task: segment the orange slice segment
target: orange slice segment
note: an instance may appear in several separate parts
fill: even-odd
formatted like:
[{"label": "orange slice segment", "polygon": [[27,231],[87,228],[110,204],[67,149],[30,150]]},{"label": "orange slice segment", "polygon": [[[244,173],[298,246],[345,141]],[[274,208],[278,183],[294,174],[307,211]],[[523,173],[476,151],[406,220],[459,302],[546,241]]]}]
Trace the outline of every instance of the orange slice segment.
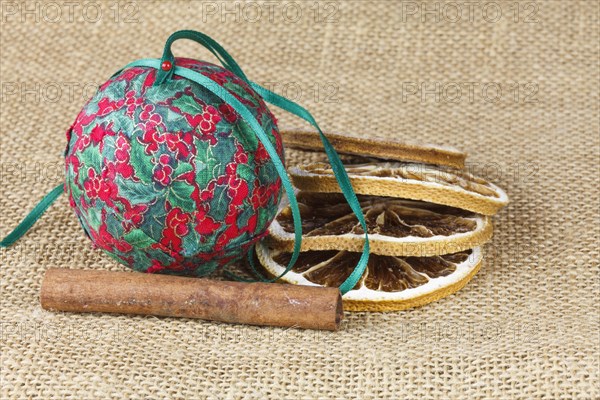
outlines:
[{"label": "orange slice segment", "polygon": [[[481,265],[483,256],[481,248],[476,248],[442,256],[422,257],[402,257],[371,255],[365,272],[355,287],[343,296],[344,309],[351,311],[395,311],[420,306],[440,299],[458,291],[476,274]],[[330,250],[326,251],[310,251],[302,252],[294,268],[280,279],[288,283],[306,285],[338,287],[349,275],[359,260],[361,253],[344,251]],[[291,253],[266,246],[262,243],[256,246],[257,257],[265,271],[272,276],[277,276],[283,272],[291,257]]]}]

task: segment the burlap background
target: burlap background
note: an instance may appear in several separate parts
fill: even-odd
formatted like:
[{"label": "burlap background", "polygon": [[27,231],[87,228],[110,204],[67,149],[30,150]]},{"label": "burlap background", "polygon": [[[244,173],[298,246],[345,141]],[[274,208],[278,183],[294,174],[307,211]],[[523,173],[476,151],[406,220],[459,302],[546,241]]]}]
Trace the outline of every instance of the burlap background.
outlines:
[{"label": "burlap background", "polygon": [[[471,169],[505,187],[513,202],[495,219],[496,233],[480,274],[460,293],[420,309],[385,314],[347,313],[341,332],[331,333],[237,326],[191,320],[126,316],[53,314],[40,310],[38,295],[43,272],[50,267],[123,269],[91,248],[63,196],[16,247],[1,252],[1,394],[3,398],[456,398],[560,398],[599,399],[598,223],[599,113],[598,1],[492,2],[474,2],[472,6],[440,2],[318,2],[255,3],[148,1],[88,3],[55,1],[47,3],[2,1],[0,151],[1,163],[0,236],[4,236],[48,190],[61,181],[64,132],[94,88],[130,60],[160,56],[167,34],[186,27],[207,32],[230,50],[251,78],[297,100],[312,111],[324,129],[355,134],[416,139],[452,145],[468,150]],[[208,53],[189,41],[175,44],[175,54],[210,59]],[[276,110],[283,128],[305,126],[296,119]],[[289,163],[303,161],[302,153],[289,152]]]}]

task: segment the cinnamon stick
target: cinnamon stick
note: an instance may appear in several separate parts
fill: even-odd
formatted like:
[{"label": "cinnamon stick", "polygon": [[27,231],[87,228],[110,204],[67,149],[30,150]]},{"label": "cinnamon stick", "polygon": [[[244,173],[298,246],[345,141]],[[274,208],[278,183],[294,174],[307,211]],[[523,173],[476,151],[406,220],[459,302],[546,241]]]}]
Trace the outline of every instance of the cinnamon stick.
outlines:
[{"label": "cinnamon stick", "polygon": [[139,273],[67,269],[48,269],[42,283],[40,299],[43,308],[52,311],[117,313],[196,318],[233,323],[330,330],[338,330],[343,314],[341,297],[338,288],[329,288],[283,284],[261,283],[246,283]]}]

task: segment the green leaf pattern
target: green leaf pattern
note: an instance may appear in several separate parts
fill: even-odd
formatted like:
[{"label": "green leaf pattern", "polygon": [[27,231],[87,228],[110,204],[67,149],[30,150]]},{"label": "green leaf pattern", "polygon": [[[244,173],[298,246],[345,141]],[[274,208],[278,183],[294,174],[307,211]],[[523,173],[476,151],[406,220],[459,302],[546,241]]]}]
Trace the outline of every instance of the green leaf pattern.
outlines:
[{"label": "green leaf pattern", "polygon": [[[281,183],[264,149],[248,126],[233,109],[197,83],[178,77],[159,86],[153,86],[157,71],[150,68],[134,67],[123,70],[105,83],[84,107],[67,133],[68,141],[66,152],[66,187],[71,205],[85,230],[96,246],[120,262],[138,271],[184,275],[205,275],[242,257],[257,240],[264,236],[275,214],[281,194]],[[259,122],[283,160],[283,150],[275,119],[261,98],[243,81],[230,72],[214,64],[188,59],[176,59],[176,65],[197,71],[218,83],[243,102]]]}]

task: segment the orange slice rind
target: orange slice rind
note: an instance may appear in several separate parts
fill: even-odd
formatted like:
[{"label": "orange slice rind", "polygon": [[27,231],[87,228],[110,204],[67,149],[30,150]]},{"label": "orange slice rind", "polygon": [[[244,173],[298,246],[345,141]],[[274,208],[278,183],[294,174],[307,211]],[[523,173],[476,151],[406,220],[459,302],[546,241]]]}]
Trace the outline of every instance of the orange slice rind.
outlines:
[{"label": "orange slice rind", "polygon": [[[504,191],[492,183],[474,176],[466,171],[430,165],[412,163],[379,161],[370,163],[352,162],[345,164],[345,168],[355,192],[358,194],[384,196],[426,201],[458,208],[486,215],[494,215],[508,203],[508,197]],[[301,190],[312,192],[341,192],[330,165],[322,162],[317,162],[290,168],[289,172],[293,180],[294,185]]]},{"label": "orange slice rind", "polygon": [[[335,133],[325,133],[327,137],[338,153],[356,155],[364,157],[370,157],[387,160],[409,161],[460,168],[464,168],[466,154],[452,147],[406,141],[387,139],[364,138]],[[317,132],[297,130],[282,131],[283,142],[286,147],[317,151],[323,151],[323,145]]]}]

